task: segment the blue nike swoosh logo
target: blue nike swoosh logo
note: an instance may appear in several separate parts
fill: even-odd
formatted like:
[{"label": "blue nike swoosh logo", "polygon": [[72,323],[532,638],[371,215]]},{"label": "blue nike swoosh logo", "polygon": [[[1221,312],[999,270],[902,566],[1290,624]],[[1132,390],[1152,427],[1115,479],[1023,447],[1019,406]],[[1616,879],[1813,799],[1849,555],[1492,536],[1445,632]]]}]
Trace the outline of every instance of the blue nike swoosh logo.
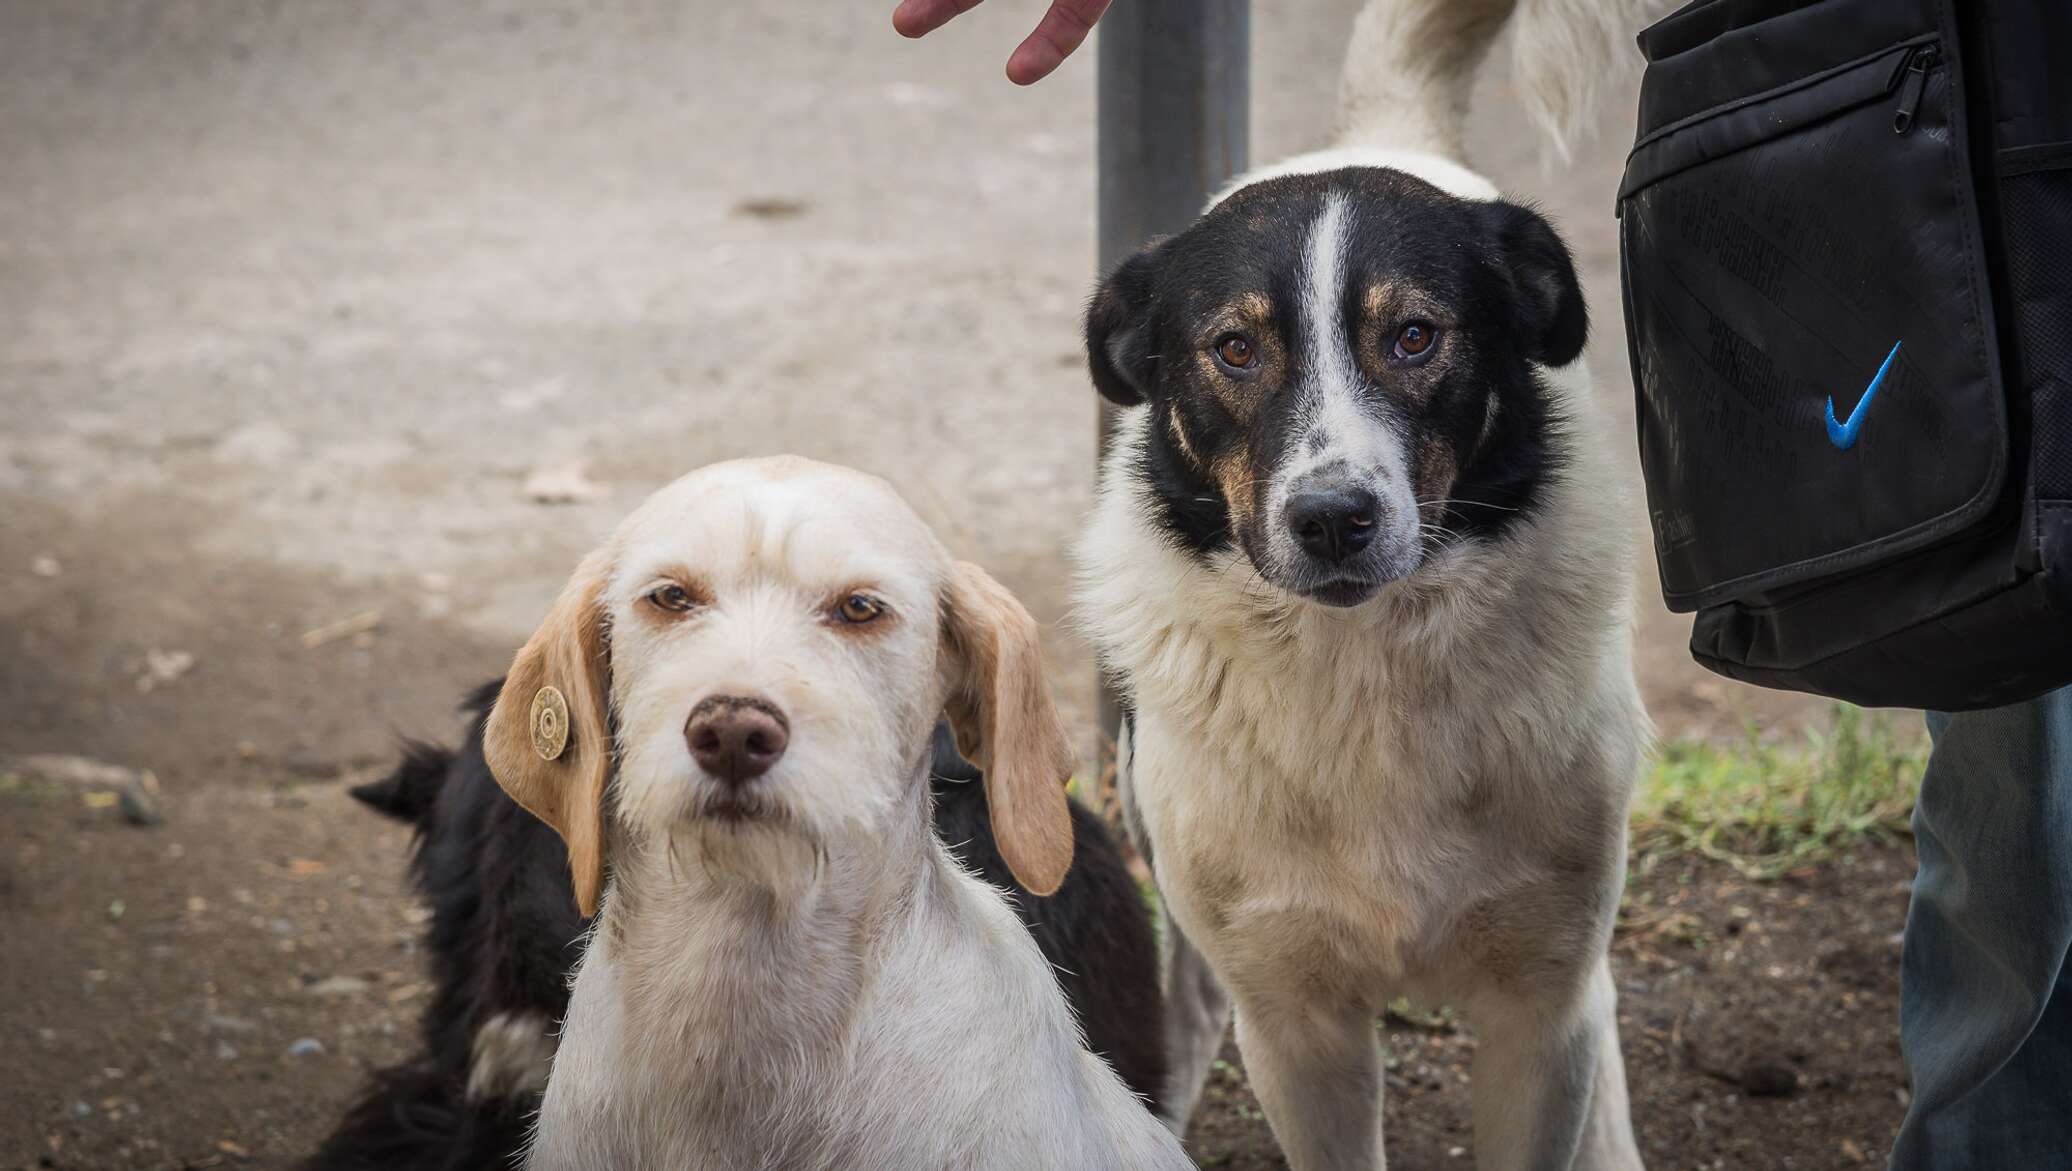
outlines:
[{"label": "blue nike swoosh logo", "polygon": [[1854,445],[1862,428],[1867,409],[1886,376],[1901,348],[1897,341],[1845,422],[1837,423],[1832,396],[1827,399],[1825,421],[1828,438],[1836,449],[1846,451]]}]

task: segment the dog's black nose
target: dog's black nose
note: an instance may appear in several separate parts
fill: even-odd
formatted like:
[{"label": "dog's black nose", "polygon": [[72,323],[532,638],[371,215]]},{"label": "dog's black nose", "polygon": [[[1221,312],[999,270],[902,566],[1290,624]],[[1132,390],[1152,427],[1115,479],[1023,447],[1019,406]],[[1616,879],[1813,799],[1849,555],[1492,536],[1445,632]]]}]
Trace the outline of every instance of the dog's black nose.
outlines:
[{"label": "dog's black nose", "polygon": [[1284,509],[1284,520],[1300,546],[1313,557],[1328,564],[1337,564],[1357,555],[1369,544],[1375,532],[1377,500],[1373,493],[1363,488],[1347,486],[1299,491],[1292,495]]},{"label": "dog's black nose", "polygon": [[764,774],[782,758],[788,745],[788,723],[780,710],[765,700],[721,695],[704,700],[692,711],[684,732],[693,758],[702,769],[724,783],[737,786]]}]

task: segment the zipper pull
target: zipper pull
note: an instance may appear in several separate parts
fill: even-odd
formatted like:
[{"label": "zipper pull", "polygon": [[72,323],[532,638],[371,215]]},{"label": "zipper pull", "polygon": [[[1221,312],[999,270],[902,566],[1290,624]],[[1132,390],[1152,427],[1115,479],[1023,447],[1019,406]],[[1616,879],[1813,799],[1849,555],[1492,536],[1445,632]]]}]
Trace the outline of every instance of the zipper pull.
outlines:
[{"label": "zipper pull", "polygon": [[1893,117],[1893,129],[1896,134],[1903,136],[1909,133],[1915,121],[1917,111],[1924,92],[1928,73],[1939,63],[1939,54],[1936,46],[1928,45],[1916,52],[1909,61],[1906,77],[1902,86],[1898,107]]}]

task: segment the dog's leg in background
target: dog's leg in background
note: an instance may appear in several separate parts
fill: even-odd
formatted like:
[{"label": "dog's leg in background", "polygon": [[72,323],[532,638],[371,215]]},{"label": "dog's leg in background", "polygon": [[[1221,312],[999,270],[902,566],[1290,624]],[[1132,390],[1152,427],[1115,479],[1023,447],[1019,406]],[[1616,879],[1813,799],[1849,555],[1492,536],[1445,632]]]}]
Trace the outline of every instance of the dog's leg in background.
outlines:
[{"label": "dog's leg in background", "polygon": [[[1160,934],[1164,996],[1164,1034],[1168,1064],[1167,1090],[1161,1099],[1160,1117],[1172,1132],[1183,1139],[1231,1016],[1230,999],[1208,963],[1164,909],[1161,893]],[[1147,867],[1155,872],[1153,847],[1135,802],[1132,781],[1133,714],[1125,706],[1120,724],[1116,752],[1117,793],[1126,832]]]},{"label": "dog's leg in background", "polygon": [[1472,1071],[1474,1136],[1478,1171],[1637,1171],[1641,1168],[1628,1117],[1622,1059],[1618,1048],[1615,992],[1607,960],[1600,957],[1593,971],[1575,980],[1574,993],[1491,997],[1472,1010],[1479,1040]]},{"label": "dog's leg in background", "polygon": [[1166,1033],[1171,1065],[1163,1119],[1176,1135],[1184,1136],[1231,1017],[1231,1001],[1205,959],[1167,915],[1163,931],[1166,1008]]},{"label": "dog's leg in background", "polygon": [[1296,1171],[1378,1171],[1385,1166],[1382,1137],[1382,1085],[1380,1049],[1372,1014],[1356,1000],[1295,1002],[1265,996],[1249,1002],[1241,995],[1236,1010],[1238,1040],[1249,1078],[1289,1164]]}]

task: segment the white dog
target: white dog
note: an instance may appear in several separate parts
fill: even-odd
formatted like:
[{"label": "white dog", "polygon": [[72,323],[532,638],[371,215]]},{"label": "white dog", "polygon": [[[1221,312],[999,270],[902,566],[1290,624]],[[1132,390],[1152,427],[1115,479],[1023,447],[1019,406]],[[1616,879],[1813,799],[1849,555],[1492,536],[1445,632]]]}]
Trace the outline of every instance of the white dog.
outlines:
[{"label": "white dog", "polygon": [[962,1168],[1187,1168],[1174,1137],[1082,1042],[1050,968],[1001,895],[961,869],[930,830],[930,732],[946,707],[966,752],[983,765],[997,846],[1019,882],[1038,895],[1057,889],[1073,857],[1064,785],[1073,757],[1041,672],[1035,623],[1011,596],[976,567],[955,562],[889,486],[869,476],[791,458],[709,466],[656,493],[581,565],[541,627],[518,655],[485,730],[485,754],[501,786],[564,836],[582,910],[600,916],[575,978],[528,1165],[546,1171],[897,1171]]},{"label": "white dog", "polygon": [[[1127,806],[1170,913],[1171,1122],[1184,1128],[1233,1001],[1247,1070],[1291,1165],[1301,1171],[1383,1166],[1376,1013],[1395,996],[1462,1005],[1476,1029],[1474,1149],[1484,1171],[1637,1168],[1606,952],[1623,879],[1629,796],[1649,730],[1630,667],[1630,526],[1625,483],[1587,390],[1584,303],[1567,249],[1548,223],[1460,164],[1460,135],[1474,68],[1514,10],[1513,0],[1373,0],[1356,23],[1341,91],[1341,124],[1331,148],[1243,176],[1191,227],[1124,262],[1100,287],[1086,318],[1093,381],[1126,410],[1079,553],[1081,618],[1133,710],[1123,769]],[[1524,87],[1551,121],[1582,107],[1578,86],[1637,24],[1634,1],[1523,0],[1517,33]]]}]

